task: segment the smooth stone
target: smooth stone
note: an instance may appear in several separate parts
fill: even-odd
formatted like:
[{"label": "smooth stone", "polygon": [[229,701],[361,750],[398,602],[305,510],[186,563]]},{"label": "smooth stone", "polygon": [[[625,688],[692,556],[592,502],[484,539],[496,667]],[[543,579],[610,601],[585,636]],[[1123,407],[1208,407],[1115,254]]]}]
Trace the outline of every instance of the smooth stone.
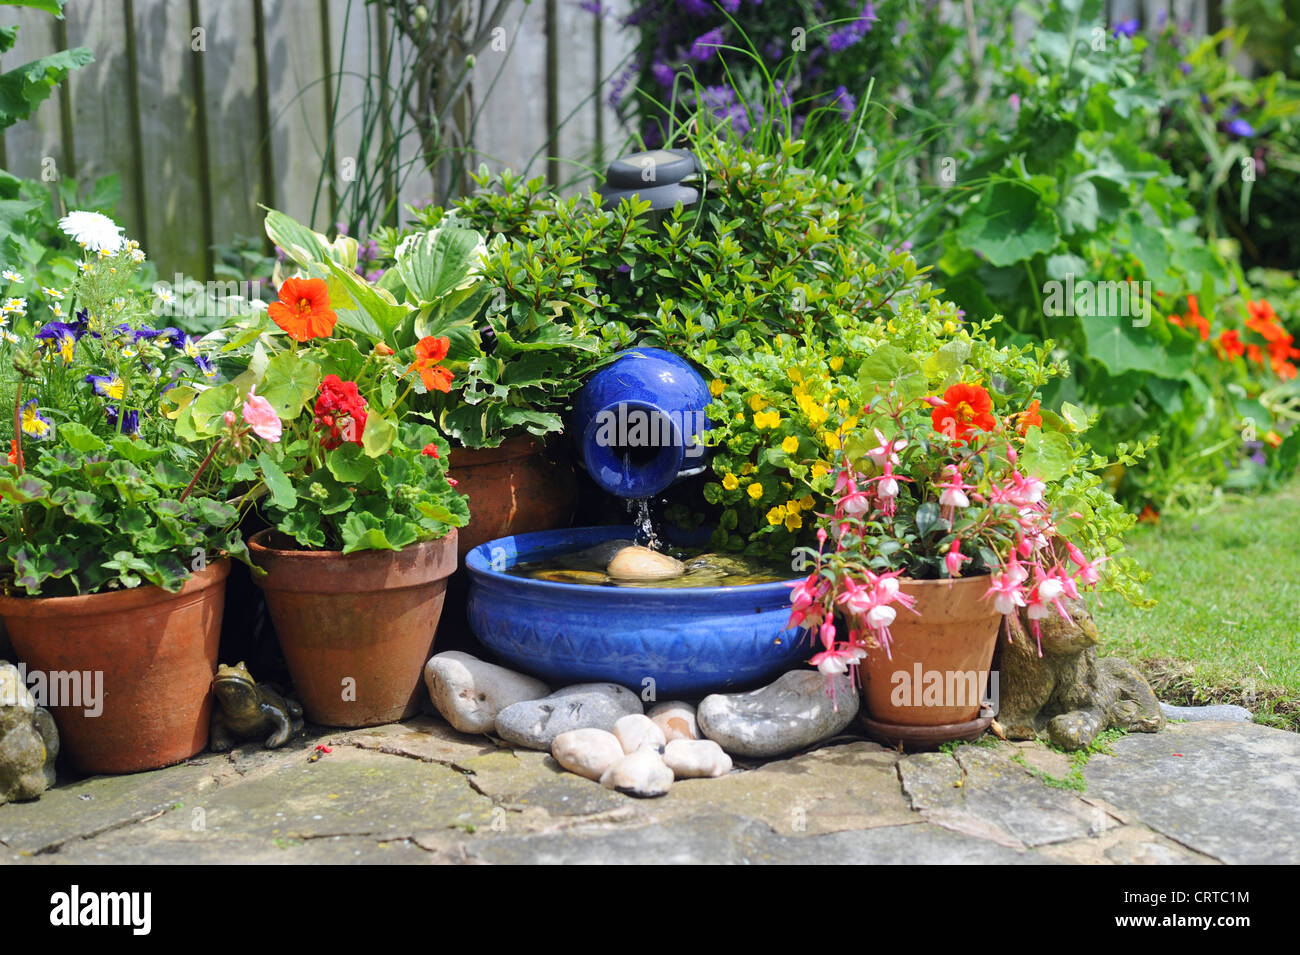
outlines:
[{"label": "smooth stone", "polygon": [[704,736],[717,742],[732,756],[766,758],[790,752],[829,738],[843,731],[857,714],[859,706],[857,689],[846,674],[835,675],[835,700],[827,692],[827,677],[814,670],[795,670],[786,673],[768,686],[745,693],[710,695],[701,702],[697,711],[698,725]]},{"label": "smooth stone", "polygon": [[47,710],[37,705],[19,670],[0,659],[0,804],[36,799],[56,783],[55,763],[59,750],[59,737],[53,718]]},{"label": "smooth stone", "polygon": [[658,750],[666,744],[665,735],[659,726],[648,717],[642,714],[632,714],[620,718],[615,725],[613,734],[618,740],[624,753],[629,754],[646,747]]},{"label": "smooth stone", "polygon": [[657,724],[663,732],[667,743],[678,739],[693,740],[700,738],[696,715],[696,708],[689,703],[678,701],[667,701],[656,705],[648,711],[648,717]]},{"label": "smooth stone", "polygon": [[596,728],[612,732],[615,724],[623,716],[644,711],[636,694],[624,687],[609,683],[591,683],[566,687],[544,698],[521,701],[503,709],[497,715],[495,727],[498,734],[509,743],[527,748],[549,751],[555,738],[562,733],[577,729]]},{"label": "smooth stone", "polygon": [[630,539],[614,539],[597,544],[582,551],[573,554],[566,558],[566,562],[573,566],[581,565],[587,567],[604,569],[615,555],[620,551],[635,545],[635,541]]},{"label": "smooth stone", "polygon": [[674,774],[657,751],[652,749],[642,749],[625,756],[602,775],[600,782],[602,786],[625,794],[642,798],[662,796],[668,792],[674,780]]},{"label": "smooth stone", "polygon": [[430,696],[439,713],[459,732],[478,734],[491,732],[500,711],[518,702],[537,699],[547,696],[551,689],[542,681],[481,660],[470,654],[459,651],[448,651],[434,655],[427,663],[424,672],[425,680]]},{"label": "smooth stone", "polygon": [[668,743],[663,752],[664,762],[673,772],[676,779],[693,778],[715,778],[728,774],[732,768],[732,760],[717,742],[710,740],[695,740],[677,739]]},{"label": "smooth stone", "polygon": [[663,580],[681,576],[685,571],[685,565],[677,559],[642,546],[635,545],[624,548],[614,555],[606,566],[606,572],[609,576],[623,580],[640,581]]},{"label": "smooth stone", "polygon": [[1166,719],[1193,722],[1198,721],[1253,722],[1253,715],[1250,710],[1240,706],[1228,704],[1220,704],[1200,706],[1179,706],[1160,702],[1160,708]]},{"label": "smooth stone", "polygon": [[588,728],[568,731],[557,736],[553,742],[551,752],[556,761],[568,771],[598,782],[606,771],[624,757],[625,752],[617,737],[612,733],[602,729]]}]

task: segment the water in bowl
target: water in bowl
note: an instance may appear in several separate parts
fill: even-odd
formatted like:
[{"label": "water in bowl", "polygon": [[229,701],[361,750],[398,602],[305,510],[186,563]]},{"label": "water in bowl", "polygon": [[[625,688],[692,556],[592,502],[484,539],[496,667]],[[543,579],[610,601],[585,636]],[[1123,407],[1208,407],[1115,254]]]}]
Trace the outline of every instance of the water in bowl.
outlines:
[{"label": "water in bowl", "polygon": [[633,540],[611,540],[596,546],[540,560],[520,563],[505,572],[511,576],[583,585],[635,588],[675,588],[730,587],[771,583],[789,579],[792,574],[784,568],[743,555],[715,553],[702,548],[659,548],[663,552],[685,563],[685,573],[677,577],[648,581],[618,580],[605,573],[605,567],[616,551],[634,544]]}]

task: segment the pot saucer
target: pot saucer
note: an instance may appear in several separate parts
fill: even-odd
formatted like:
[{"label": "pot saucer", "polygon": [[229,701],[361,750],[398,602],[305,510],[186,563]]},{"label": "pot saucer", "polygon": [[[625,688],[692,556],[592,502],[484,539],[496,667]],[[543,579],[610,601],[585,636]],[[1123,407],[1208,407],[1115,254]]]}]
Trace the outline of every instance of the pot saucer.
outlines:
[{"label": "pot saucer", "polygon": [[896,748],[901,744],[904,750],[911,752],[933,750],[948,742],[971,742],[983,735],[992,722],[992,716],[984,716],[965,722],[928,726],[885,723],[874,720],[864,714],[859,718],[868,735],[873,739],[891,748]]}]

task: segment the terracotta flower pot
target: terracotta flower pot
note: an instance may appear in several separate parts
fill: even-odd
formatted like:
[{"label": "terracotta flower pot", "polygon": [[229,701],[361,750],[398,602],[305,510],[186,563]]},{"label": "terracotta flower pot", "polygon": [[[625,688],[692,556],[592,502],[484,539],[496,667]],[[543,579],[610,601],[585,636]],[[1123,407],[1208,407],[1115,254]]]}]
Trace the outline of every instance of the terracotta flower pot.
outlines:
[{"label": "terracotta flower pot", "polygon": [[954,580],[900,580],[900,591],[916,598],[915,613],[897,606],[897,618],[890,628],[893,638],[890,657],[881,649],[870,649],[861,666],[864,698],[870,717],[881,723],[917,726],[935,726],[965,723],[977,718],[985,690],[1002,617],[983,596],[990,585],[988,576]]},{"label": "terracotta flower pot", "polygon": [[[27,665],[28,673],[39,671],[47,676],[79,673],[82,685],[80,704],[91,702],[85,686],[88,673],[92,691],[101,689],[98,714],[84,705],[50,705],[64,750],[82,773],[126,773],[177,764],[203,750],[207,744],[211,706],[211,681],[216,671],[226,580],[231,566],[224,558],[193,574],[174,595],[154,586],[81,596],[61,597],[0,597],[0,610],[17,656]],[[64,693],[77,685],[70,680],[58,680]]]},{"label": "terracotta flower pot", "polygon": [[442,539],[414,544],[399,551],[364,551],[346,555],[339,552],[292,549],[292,543],[267,528],[248,540],[253,562],[268,573],[254,579],[262,587],[296,691],[310,721],[329,726],[362,727],[397,721],[417,714],[424,666],[430,656],[444,601],[447,579],[457,566],[455,529]]},{"label": "terracotta flower pot", "polygon": [[458,559],[480,544],[503,537],[566,526],[572,518],[575,502],[575,481],[571,465],[557,463],[546,456],[543,443],[530,435],[505,440],[499,447],[482,449],[452,448],[448,473],[459,482],[457,489],[468,496],[471,517],[468,525],[460,529]]}]

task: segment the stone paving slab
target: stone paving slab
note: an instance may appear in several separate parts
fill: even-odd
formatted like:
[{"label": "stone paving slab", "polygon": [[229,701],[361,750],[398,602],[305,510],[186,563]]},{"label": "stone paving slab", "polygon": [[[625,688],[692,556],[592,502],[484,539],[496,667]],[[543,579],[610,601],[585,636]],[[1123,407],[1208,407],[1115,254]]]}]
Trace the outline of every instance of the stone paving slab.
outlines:
[{"label": "stone paving slab", "polygon": [[1083,772],[1090,791],[1191,851],[1232,864],[1300,864],[1300,735],[1252,723],[1236,722],[1196,722],[1171,725],[1161,734],[1133,734],[1113,743],[1114,757],[1094,757]]},{"label": "stone paving slab", "polygon": [[[905,755],[853,739],[734,772],[724,779],[680,780],[663,799],[636,800],[564,771],[545,753],[511,749],[490,737],[462,735],[434,716],[363,730],[315,730],[270,753],[250,744],[229,754],[206,754],[178,767],[132,776],[92,778],[57,787],[35,802],[0,806],[0,863],[352,863],[385,864],[552,862],[575,863],[971,863],[1214,864],[1220,862],[1300,862],[1300,736],[1253,724],[1193,723],[1171,725],[1163,734],[1126,736],[1085,767],[1086,791],[1047,786],[1042,775],[1064,777],[1071,762],[1041,745],[984,741],[948,752]],[[318,744],[332,750],[311,760]]]}]

